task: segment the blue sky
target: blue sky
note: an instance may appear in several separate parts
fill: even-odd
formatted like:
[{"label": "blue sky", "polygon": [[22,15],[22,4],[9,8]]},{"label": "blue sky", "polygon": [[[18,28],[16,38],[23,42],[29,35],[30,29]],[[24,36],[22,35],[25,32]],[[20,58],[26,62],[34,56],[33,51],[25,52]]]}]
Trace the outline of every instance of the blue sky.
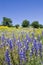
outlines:
[{"label": "blue sky", "polygon": [[21,24],[24,19],[26,19],[30,21],[31,24],[33,21],[39,21],[39,23],[43,24],[43,0],[0,0],[0,24],[2,22],[2,18],[5,17],[11,18],[13,22],[13,25],[17,24]]}]

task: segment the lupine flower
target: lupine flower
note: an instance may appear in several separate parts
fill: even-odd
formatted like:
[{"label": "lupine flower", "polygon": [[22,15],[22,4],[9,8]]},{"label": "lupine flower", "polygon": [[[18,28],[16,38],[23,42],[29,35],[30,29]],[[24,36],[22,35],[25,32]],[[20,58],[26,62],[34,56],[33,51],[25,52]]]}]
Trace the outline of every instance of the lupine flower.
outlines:
[{"label": "lupine flower", "polygon": [[35,51],[35,55],[37,56],[38,52],[38,47],[36,39],[35,41],[34,39],[33,43]]},{"label": "lupine flower", "polygon": [[14,34],[13,32],[12,37],[13,43],[17,42],[16,41],[16,39]]},{"label": "lupine flower", "polygon": [[43,35],[43,30],[42,32],[42,37]]},{"label": "lupine flower", "polygon": [[[18,39],[16,40],[16,39],[13,33],[13,35],[11,39],[10,38],[5,39],[5,36],[3,34],[1,38],[2,38],[2,41],[4,43],[0,44],[0,48],[3,48],[5,46],[5,42],[6,42],[6,46],[5,49],[7,49],[5,53],[5,60],[6,60],[6,63],[7,65],[11,65],[11,61],[14,61],[12,62],[13,64],[16,64],[15,60],[16,58],[14,57],[14,59],[13,59],[13,55],[15,55],[17,51],[18,54],[17,55],[18,57],[17,57],[19,59],[19,61],[21,61],[20,63],[21,63],[21,65],[23,65],[22,62],[25,63],[25,60],[27,62],[26,60],[28,60],[28,55],[30,54],[30,57],[32,57],[34,59],[33,56],[36,57],[39,55],[38,59],[39,59],[38,61],[40,61],[41,62],[41,59],[39,59],[39,57],[42,58],[42,43],[40,43],[40,36],[38,36],[38,39],[35,39],[35,36],[34,33],[32,33],[32,37],[30,37],[29,35],[25,33],[26,34],[26,40],[24,36],[24,33],[23,33],[23,38],[21,34],[20,37],[18,37]],[[11,54],[9,54],[9,52],[11,49],[12,51],[10,52]],[[12,56],[10,59],[10,55]],[[14,45],[15,45],[15,48],[14,48]],[[29,58],[29,61],[30,61],[30,58]],[[35,58],[36,61],[37,59]],[[14,52],[12,52],[14,50]],[[12,55],[12,53],[14,54]],[[4,41],[4,40],[6,40]],[[9,45],[7,46],[7,45]],[[16,49],[18,49],[16,50]],[[8,33],[8,32],[7,32]],[[1,40],[1,39],[0,39]],[[29,45],[30,45],[30,46]],[[10,49],[9,48],[10,48]],[[14,48],[14,49],[13,48]],[[9,49],[9,50],[8,50]],[[11,60],[12,59],[12,60]],[[25,64],[24,65],[25,65]]]},{"label": "lupine flower", "polygon": [[12,40],[8,38],[7,40],[7,44],[5,45],[9,45],[10,49],[14,48],[13,47],[13,43]]},{"label": "lupine flower", "polygon": [[12,40],[9,40],[9,45],[11,50],[13,47],[13,45]]},{"label": "lupine flower", "polygon": [[4,34],[3,33],[1,38],[2,42],[4,42],[5,38]]},{"label": "lupine flower", "polygon": [[16,45],[17,45],[19,49],[23,46],[22,41],[21,43],[20,39],[18,39]]},{"label": "lupine flower", "polygon": [[19,55],[21,60],[25,59],[25,54],[23,49],[22,49],[19,51]]},{"label": "lupine flower", "polygon": [[40,43],[38,43],[38,46],[41,53],[42,50],[42,44]]},{"label": "lupine flower", "polygon": [[24,40],[24,45],[26,50],[30,49],[29,48],[29,42],[28,44],[26,40]]},{"label": "lupine flower", "polygon": [[30,54],[33,55],[34,53],[34,47],[32,47],[31,50]]},{"label": "lupine flower", "polygon": [[26,39],[27,43],[30,43],[31,41],[30,37],[26,34]]},{"label": "lupine flower", "polygon": [[9,43],[9,38],[6,39],[7,43]]},{"label": "lupine flower", "polygon": [[19,64],[22,65],[23,61],[26,61],[26,58],[25,53],[22,47],[18,52],[19,56]]},{"label": "lupine flower", "polygon": [[8,48],[5,53],[5,59],[8,65],[12,65],[10,63],[10,60]]},{"label": "lupine flower", "polygon": [[40,43],[38,43],[39,48],[39,52],[41,53],[39,53],[41,58],[42,58],[42,44]]}]

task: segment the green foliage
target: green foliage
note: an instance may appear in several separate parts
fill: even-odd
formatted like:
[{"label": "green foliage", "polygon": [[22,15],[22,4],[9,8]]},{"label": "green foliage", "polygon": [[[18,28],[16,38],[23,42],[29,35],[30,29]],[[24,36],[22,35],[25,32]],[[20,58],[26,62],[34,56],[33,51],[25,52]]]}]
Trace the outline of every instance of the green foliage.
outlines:
[{"label": "green foliage", "polygon": [[43,28],[43,25],[41,24],[38,26],[41,28]]},{"label": "green foliage", "polygon": [[24,20],[22,23],[22,27],[28,27],[29,25],[29,21],[28,20]]},{"label": "green foliage", "polygon": [[17,24],[14,26],[18,29],[19,28],[19,24]]},{"label": "green foliage", "polygon": [[39,28],[39,22],[37,21],[33,21],[35,22],[32,22],[31,26],[33,26],[35,28]]},{"label": "green foliage", "polygon": [[12,26],[12,20],[9,18],[3,17],[2,25],[4,26],[8,26],[8,27]]},{"label": "green foliage", "polygon": [[[23,20],[22,24],[21,25],[23,27],[30,27],[28,26],[35,28],[43,28],[43,25],[41,23],[40,25],[38,21],[33,21],[31,25],[30,22],[27,20]],[[6,26],[11,27],[16,27],[18,29],[20,25],[19,24],[17,24],[14,26],[13,26],[12,21],[10,18],[4,17],[3,16],[3,20],[1,25],[0,26]]]}]

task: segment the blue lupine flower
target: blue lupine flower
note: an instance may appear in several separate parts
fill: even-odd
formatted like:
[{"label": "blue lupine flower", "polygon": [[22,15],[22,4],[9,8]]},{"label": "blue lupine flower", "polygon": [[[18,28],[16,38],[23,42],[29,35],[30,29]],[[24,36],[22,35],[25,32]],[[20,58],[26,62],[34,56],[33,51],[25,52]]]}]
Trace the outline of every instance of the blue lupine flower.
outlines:
[{"label": "blue lupine flower", "polygon": [[[31,41],[30,37],[26,34],[26,39],[27,43],[30,43]],[[27,40],[28,40],[28,41],[27,42]]]},{"label": "blue lupine flower", "polygon": [[16,41],[16,39],[14,34],[13,32],[12,37],[13,43],[17,42]]},{"label": "blue lupine flower", "polygon": [[9,45],[11,50],[13,47],[13,45],[12,40],[9,40]]},{"label": "blue lupine flower", "polygon": [[38,43],[39,48],[39,52],[41,53],[39,53],[41,58],[42,58],[42,44],[40,43]]},{"label": "blue lupine flower", "polygon": [[6,39],[7,43],[9,43],[9,38]]},{"label": "blue lupine flower", "polygon": [[24,45],[23,49],[26,54],[26,49]]},{"label": "blue lupine flower", "polygon": [[43,30],[42,32],[42,37],[43,35]]},{"label": "blue lupine flower", "polygon": [[31,58],[34,54],[34,52],[35,50],[33,46],[30,51],[30,56]]},{"label": "blue lupine flower", "polygon": [[16,44],[17,45],[19,49],[23,46],[22,42],[20,40],[19,38]]},{"label": "blue lupine flower", "polygon": [[30,53],[34,54],[34,48],[33,46],[31,50],[32,52]]},{"label": "blue lupine flower", "polygon": [[41,52],[42,50],[42,44],[40,42],[38,43],[39,49]]},{"label": "blue lupine flower", "polygon": [[21,60],[25,59],[25,54],[23,49],[22,49],[19,51],[19,55]]},{"label": "blue lupine flower", "polygon": [[1,36],[2,42],[4,42],[5,38],[4,34],[2,34],[2,38]]},{"label": "blue lupine flower", "polygon": [[26,50],[30,49],[29,48],[29,44],[25,39],[24,41],[24,45]]},{"label": "blue lupine flower", "polygon": [[7,44],[5,45],[9,45],[10,49],[14,48],[13,47],[13,43],[12,40],[8,38],[7,40]]},{"label": "blue lupine flower", "polygon": [[5,59],[8,65],[12,65],[10,63],[10,60],[8,48],[5,53]]},{"label": "blue lupine flower", "polygon": [[35,39],[33,43],[35,51],[35,55],[37,56],[38,52],[38,48],[37,41]]},{"label": "blue lupine flower", "polygon": [[36,47],[37,43],[36,45],[37,42],[34,38],[33,43],[35,49]]}]

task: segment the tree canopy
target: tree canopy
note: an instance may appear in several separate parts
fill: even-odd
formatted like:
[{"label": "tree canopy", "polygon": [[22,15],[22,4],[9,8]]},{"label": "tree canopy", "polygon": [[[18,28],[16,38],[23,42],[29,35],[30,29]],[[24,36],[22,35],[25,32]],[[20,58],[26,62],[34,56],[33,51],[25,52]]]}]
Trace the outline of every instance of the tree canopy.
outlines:
[{"label": "tree canopy", "polygon": [[[25,19],[24,21],[23,19],[21,26],[24,27],[29,27],[30,26],[34,28],[43,28],[43,25],[41,23],[40,25],[38,21],[33,21],[30,25],[30,21],[29,21]],[[12,20],[10,18],[4,17],[3,18],[2,25],[0,25],[1,26],[5,26],[12,27],[10,26],[18,28],[19,28],[19,26],[21,25],[17,24],[14,26],[12,24]]]},{"label": "tree canopy", "polygon": [[22,27],[28,27],[30,22],[28,20],[24,20],[22,23]]},{"label": "tree canopy", "polygon": [[35,28],[39,28],[39,22],[37,21],[33,21],[31,25],[32,26]]},{"label": "tree canopy", "polygon": [[2,25],[5,26],[12,26],[12,20],[10,18],[4,17],[3,18]]}]

